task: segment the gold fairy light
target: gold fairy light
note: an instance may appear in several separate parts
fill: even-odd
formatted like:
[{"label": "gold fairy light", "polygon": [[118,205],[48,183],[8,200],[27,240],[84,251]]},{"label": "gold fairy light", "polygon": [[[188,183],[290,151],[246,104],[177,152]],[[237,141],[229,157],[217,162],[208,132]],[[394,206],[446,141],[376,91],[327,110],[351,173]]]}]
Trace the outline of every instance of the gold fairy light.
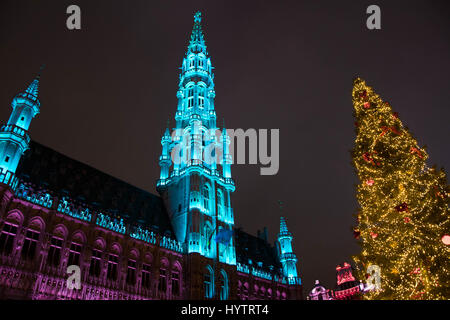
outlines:
[{"label": "gold fairy light", "polygon": [[381,274],[382,290],[371,291],[364,297],[369,299],[450,299],[450,221],[448,213],[449,197],[449,188],[445,171],[426,167],[428,155],[425,149],[419,147],[417,142],[388,103],[384,101],[360,78],[355,80],[352,94],[356,131],[355,145],[352,153],[353,161],[360,183],[357,187],[357,197],[360,207],[358,214],[358,223],[355,227],[355,236],[360,243],[362,249],[360,254],[354,258],[361,279],[365,279],[367,267],[371,265],[377,265],[383,270],[390,270]]}]

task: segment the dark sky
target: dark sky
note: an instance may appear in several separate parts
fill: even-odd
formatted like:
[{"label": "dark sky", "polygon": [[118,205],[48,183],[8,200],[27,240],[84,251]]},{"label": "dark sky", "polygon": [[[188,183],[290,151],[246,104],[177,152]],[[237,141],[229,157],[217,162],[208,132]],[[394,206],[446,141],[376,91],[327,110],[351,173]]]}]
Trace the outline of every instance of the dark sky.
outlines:
[{"label": "dark sky", "polygon": [[[402,120],[419,140],[419,144],[428,146],[431,162],[450,169],[449,128],[450,22],[447,1],[256,1],[252,0],[200,1],[146,0],[122,1],[42,1],[2,0],[0,6],[0,122],[5,123],[9,117],[11,99],[31,81],[42,63],[47,64],[41,80],[41,112],[31,125],[31,135],[33,139],[58,151],[144,189],[156,193],[155,183],[159,176],[158,158],[161,150],[160,139],[168,118],[174,119],[179,70],[193,23],[193,14],[197,9],[203,12],[203,27],[215,70],[216,110],[219,121],[224,117],[228,128],[280,128],[280,172],[274,176],[259,176],[259,165],[234,165],[231,170],[237,186],[234,198],[235,224],[254,234],[264,226],[268,226],[270,241],[274,240],[279,228],[278,200],[285,201],[284,214],[295,237],[294,247],[306,291],[310,290],[316,278],[331,288],[335,283],[335,266],[359,251],[350,229],[357,206],[354,190],[355,177],[349,152],[355,139],[351,99],[352,79],[358,74],[398,111]],[[365,27],[367,5],[375,3],[381,7],[382,30],[370,31]],[[78,4],[82,11],[82,31],[66,30],[66,6]]]}]

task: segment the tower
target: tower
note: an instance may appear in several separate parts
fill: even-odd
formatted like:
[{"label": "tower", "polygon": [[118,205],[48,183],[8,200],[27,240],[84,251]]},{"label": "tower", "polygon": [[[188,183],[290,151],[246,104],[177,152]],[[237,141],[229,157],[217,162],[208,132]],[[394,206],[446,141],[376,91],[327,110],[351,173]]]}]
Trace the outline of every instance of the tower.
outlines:
[{"label": "tower", "polygon": [[216,240],[225,233],[229,234],[233,231],[234,219],[230,196],[235,189],[231,174],[231,157],[229,153],[230,139],[224,128],[222,133],[217,127],[214,100],[215,96],[213,67],[207,49],[201,25],[201,12],[194,14],[194,24],[187,50],[182,62],[177,94],[178,102],[175,118],[175,127],[171,135],[168,127],[161,140],[162,150],[159,162],[161,168],[160,177],[157,183],[157,189],[165,201],[176,238],[185,245],[188,254],[197,254],[218,263],[236,265],[236,256],[233,238],[226,242]]},{"label": "tower", "polygon": [[297,264],[297,257],[293,252],[292,245],[292,241],[293,237],[291,232],[289,232],[287,226],[285,218],[281,216],[280,221],[280,231],[277,237],[280,261],[282,265],[283,271],[284,276],[288,279],[289,284],[301,284],[301,280],[298,276],[296,262]]},{"label": "tower", "polygon": [[28,148],[30,138],[28,134],[28,130],[32,119],[40,112],[40,103],[38,99],[38,94],[40,75],[39,73],[37,76],[27,88],[24,92],[21,92],[14,97],[11,104],[13,110],[6,125],[3,125],[0,130],[0,169],[2,177],[9,175],[14,175],[20,159],[22,155]]}]

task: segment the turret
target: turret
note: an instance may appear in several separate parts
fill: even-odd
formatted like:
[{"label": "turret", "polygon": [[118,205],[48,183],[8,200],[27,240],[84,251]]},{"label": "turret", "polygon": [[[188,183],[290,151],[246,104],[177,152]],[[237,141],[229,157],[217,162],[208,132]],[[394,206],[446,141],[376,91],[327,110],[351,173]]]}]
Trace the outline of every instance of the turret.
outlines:
[{"label": "turret", "polygon": [[296,264],[298,260],[296,256],[293,252],[292,243],[293,238],[292,233],[288,231],[286,221],[284,217],[280,217],[280,231],[277,238],[279,251],[279,255],[280,261],[282,265],[284,275],[288,280],[289,284],[301,284],[301,280],[298,276],[297,268]]},{"label": "turret", "polygon": [[171,136],[168,127],[167,127],[165,132],[161,140],[162,147],[162,151],[161,155],[159,159],[159,164],[161,168],[160,179],[163,180],[167,179],[169,174],[169,169],[172,162],[171,160],[170,151]]},{"label": "turret", "polygon": [[25,91],[21,92],[14,97],[11,104],[13,110],[6,125],[3,125],[0,130],[0,168],[2,180],[3,181],[5,175],[14,175],[16,171],[19,161],[23,153],[28,149],[30,138],[28,134],[28,130],[32,120],[40,111],[40,103],[38,97],[40,74],[38,75],[27,88]]}]

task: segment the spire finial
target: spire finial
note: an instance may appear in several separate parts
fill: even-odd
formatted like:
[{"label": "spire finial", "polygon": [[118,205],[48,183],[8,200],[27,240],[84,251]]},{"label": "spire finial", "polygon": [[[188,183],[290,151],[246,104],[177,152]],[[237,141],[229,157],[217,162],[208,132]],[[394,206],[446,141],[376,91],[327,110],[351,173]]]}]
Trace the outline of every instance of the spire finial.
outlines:
[{"label": "spire finial", "polygon": [[205,51],[206,53],[206,49],[204,37],[202,32],[201,23],[201,13],[202,12],[198,11],[194,14],[194,24],[189,45],[191,51]]},{"label": "spire finial", "polygon": [[199,24],[201,23],[201,13],[202,12],[198,11],[194,14],[194,23]]}]

